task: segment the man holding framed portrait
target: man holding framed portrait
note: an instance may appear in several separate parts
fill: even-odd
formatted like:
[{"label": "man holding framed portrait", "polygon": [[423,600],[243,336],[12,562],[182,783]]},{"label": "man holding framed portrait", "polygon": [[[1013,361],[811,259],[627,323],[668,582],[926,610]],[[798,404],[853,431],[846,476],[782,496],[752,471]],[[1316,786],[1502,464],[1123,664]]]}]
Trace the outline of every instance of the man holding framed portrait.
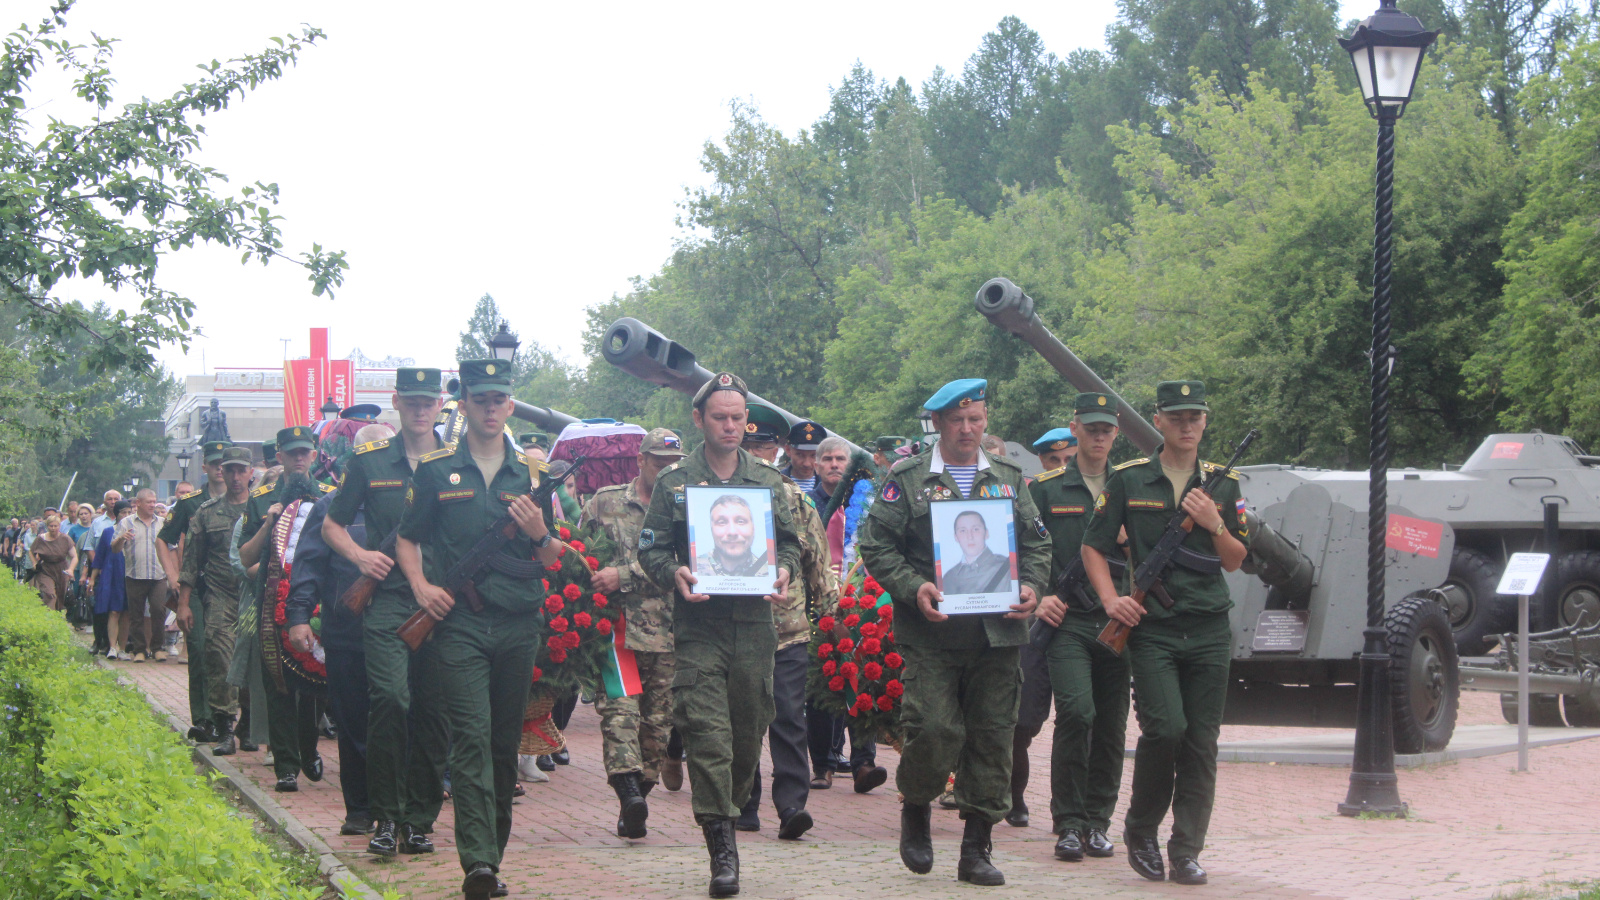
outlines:
[{"label": "man holding framed portrait", "polygon": [[859,549],[869,571],[895,601],[896,642],[904,659],[902,721],[905,739],[896,781],[904,799],[901,818],[900,858],[912,872],[927,873],[933,866],[930,803],[943,792],[949,772],[956,773],[955,800],[965,824],[957,873],[959,880],[981,885],[1004,885],[1004,876],[990,861],[992,827],[1010,810],[1011,745],[1020,695],[1019,647],[1027,641],[1027,620],[1045,589],[1051,560],[1049,536],[1025,484],[1021,469],[1005,458],[985,454],[979,445],[987,426],[986,380],[964,379],[948,383],[925,402],[941,437],[930,449],[895,464],[885,478],[863,528]]}]

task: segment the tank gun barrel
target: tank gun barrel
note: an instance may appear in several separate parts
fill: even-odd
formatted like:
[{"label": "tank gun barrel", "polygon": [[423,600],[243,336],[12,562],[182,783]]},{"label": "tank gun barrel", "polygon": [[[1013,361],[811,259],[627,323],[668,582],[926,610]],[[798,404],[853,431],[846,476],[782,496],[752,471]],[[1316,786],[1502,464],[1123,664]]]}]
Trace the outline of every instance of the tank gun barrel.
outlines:
[{"label": "tank gun barrel", "polygon": [[[699,364],[693,352],[636,319],[624,316],[614,322],[607,330],[601,342],[601,354],[607,362],[642,380],[692,396],[715,374]],[[751,392],[747,398],[776,410],[791,426],[802,419],[778,405]],[[847,440],[853,452],[863,449]],[[825,428],[828,436],[840,436]]]},{"label": "tank gun barrel", "polygon": [[1003,277],[996,277],[984,283],[978,290],[975,301],[976,309],[994,325],[1016,336],[1028,344],[1079,391],[1103,393],[1115,399],[1121,431],[1141,451],[1152,453],[1162,443],[1159,434],[1133,407],[1111,388],[1044,325],[1036,313],[1034,301],[1012,282]]},{"label": "tank gun barrel", "polygon": [[[513,399],[512,417],[532,424],[541,429],[558,435],[566,426],[580,422],[578,418],[551,408],[537,406]],[[465,419],[458,414],[460,387],[459,379],[451,379],[445,386],[450,395],[438,419],[439,424],[445,426],[447,441],[456,441],[465,430]]]}]

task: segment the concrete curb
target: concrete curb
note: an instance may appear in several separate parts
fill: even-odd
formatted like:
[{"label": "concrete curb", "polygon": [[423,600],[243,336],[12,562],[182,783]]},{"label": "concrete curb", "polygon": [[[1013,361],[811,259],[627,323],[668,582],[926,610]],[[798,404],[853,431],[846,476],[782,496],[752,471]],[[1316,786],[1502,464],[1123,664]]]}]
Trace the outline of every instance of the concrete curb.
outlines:
[{"label": "concrete curb", "polygon": [[[245,804],[300,850],[318,855],[318,872],[326,877],[341,896],[350,900],[382,900],[382,896],[342,862],[330,846],[303,825],[269,795],[257,787],[238,769],[229,762],[215,757],[208,748],[196,744],[192,749],[191,757],[203,767],[218,774],[241,797]],[[96,657],[96,666],[116,673],[117,681],[138,691],[155,713],[180,735],[186,734],[188,727],[138,684],[120,673],[102,658]]]}]

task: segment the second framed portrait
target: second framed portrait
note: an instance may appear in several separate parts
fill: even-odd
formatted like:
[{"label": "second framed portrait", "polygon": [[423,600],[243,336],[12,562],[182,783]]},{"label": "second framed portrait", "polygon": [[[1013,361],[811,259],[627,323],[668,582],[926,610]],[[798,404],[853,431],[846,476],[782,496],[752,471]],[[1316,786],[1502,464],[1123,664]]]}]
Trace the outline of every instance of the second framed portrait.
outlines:
[{"label": "second framed portrait", "polygon": [[1005,613],[1020,600],[1014,512],[1011,498],[936,502],[930,505],[935,553],[936,586],[943,595],[938,610],[948,615]]},{"label": "second framed portrait", "polygon": [[767,595],[774,589],[777,574],[771,491],[765,488],[689,486],[685,489],[691,561],[690,568],[696,579],[696,592],[726,595]]}]

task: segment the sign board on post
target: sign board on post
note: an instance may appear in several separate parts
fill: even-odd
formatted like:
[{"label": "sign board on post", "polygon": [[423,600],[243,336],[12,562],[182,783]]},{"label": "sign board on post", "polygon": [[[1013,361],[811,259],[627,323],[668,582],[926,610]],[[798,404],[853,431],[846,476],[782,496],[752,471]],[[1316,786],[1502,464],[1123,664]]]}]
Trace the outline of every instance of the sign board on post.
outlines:
[{"label": "sign board on post", "polygon": [[1529,597],[1537,591],[1550,559],[1549,553],[1513,553],[1508,561],[1497,589],[1498,594],[1514,594],[1518,596],[1518,649],[1517,653],[1518,695],[1518,771],[1528,771],[1528,721],[1530,697],[1529,684]]},{"label": "sign board on post", "polygon": [[1519,595],[1531,595],[1537,592],[1544,573],[1550,559],[1550,553],[1513,553],[1508,561],[1496,591],[1500,594]]}]

